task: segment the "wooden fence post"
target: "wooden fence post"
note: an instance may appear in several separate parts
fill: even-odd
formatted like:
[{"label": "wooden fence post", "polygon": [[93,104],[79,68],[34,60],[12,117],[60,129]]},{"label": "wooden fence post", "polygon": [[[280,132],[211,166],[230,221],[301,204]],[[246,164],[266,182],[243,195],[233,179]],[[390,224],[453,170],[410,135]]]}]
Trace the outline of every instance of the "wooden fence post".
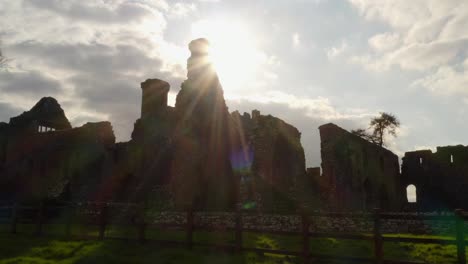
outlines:
[{"label": "wooden fence post", "polygon": [[140,243],[144,243],[145,241],[146,222],[145,215],[145,205],[143,204],[139,204],[137,210],[137,216],[138,234],[138,239]]},{"label": "wooden fence post", "polygon": [[242,216],[241,205],[237,205],[236,209],[235,218],[235,244],[236,242],[235,248],[237,252],[240,252],[242,249],[243,240],[242,235],[242,227],[243,229]]},{"label": "wooden fence post", "polygon": [[309,241],[309,229],[310,225],[308,217],[308,215],[304,212],[301,213],[302,227],[302,238],[303,246],[302,250],[303,260],[305,264],[308,264],[310,260],[309,257],[309,250],[310,246]]},{"label": "wooden fence post", "polygon": [[99,220],[99,240],[103,240],[105,236],[105,232],[107,217],[107,204],[105,204],[101,207],[100,211]]},{"label": "wooden fence post", "polygon": [[456,232],[457,250],[457,254],[458,264],[466,264],[465,242],[464,233],[464,221],[463,210],[461,209],[457,209],[455,210]]},{"label": "wooden fence post", "polygon": [[187,211],[186,220],[186,240],[188,250],[193,248],[193,231],[194,227],[193,218],[193,210],[191,206]]},{"label": "wooden fence post", "polygon": [[36,222],[36,234],[37,236],[41,236],[42,235],[44,212],[44,208],[45,206],[43,201],[41,201],[38,207],[37,217]]},{"label": "wooden fence post", "polygon": [[68,205],[66,211],[66,221],[65,232],[65,236],[66,238],[70,238],[71,236],[71,231],[73,220],[74,213],[74,209],[75,209],[73,204],[71,203],[69,204]]},{"label": "wooden fence post", "polygon": [[17,232],[18,213],[18,207],[19,207],[17,203],[15,202],[12,207],[11,227],[11,232],[12,234],[16,234]]},{"label": "wooden fence post", "polygon": [[383,262],[383,241],[381,231],[381,226],[380,209],[374,209],[374,251],[375,263],[378,264],[382,264]]}]

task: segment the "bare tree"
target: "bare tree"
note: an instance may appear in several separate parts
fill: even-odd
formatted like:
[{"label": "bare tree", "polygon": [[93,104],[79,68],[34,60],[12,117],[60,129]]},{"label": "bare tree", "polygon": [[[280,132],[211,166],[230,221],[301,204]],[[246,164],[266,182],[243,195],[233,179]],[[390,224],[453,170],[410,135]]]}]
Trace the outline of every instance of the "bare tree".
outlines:
[{"label": "bare tree", "polygon": [[365,129],[360,129],[352,130],[351,132],[356,135],[369,141],[380,146],[385,146],[385,135],[387,134],[396,137],[396,129],[400,126],[400,122],[396,116],[392,114],[384,112],[381,112],[379,116],[372,118],[369,125],[370,133]]},{"label": "bare tree", "polygon": [[352,130],[351,133],[360,137],[366,140],[375,144],[377,144],[376,139],[373,135],[374,134],[369,133],[366,129],[363,129],[359,128],[361,129]]}]

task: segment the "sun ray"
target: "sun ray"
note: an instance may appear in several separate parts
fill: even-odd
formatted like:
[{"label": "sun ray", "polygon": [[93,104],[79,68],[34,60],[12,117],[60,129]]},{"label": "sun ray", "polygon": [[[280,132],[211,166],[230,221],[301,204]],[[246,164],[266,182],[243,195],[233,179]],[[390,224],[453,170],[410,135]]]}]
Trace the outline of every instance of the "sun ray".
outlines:
[{"label": "sun ray", "polygon": [[262,52],[257,48],[257,44],[254,36],[244,24],[238,21],[225,19],[219,20],[202,20],[197,22],[192,25],[192,39],[201,38],[207,38],[210,42],[209,57],[217,72],[224,89],[229,92],[240,89],[247,85],[249,81],[253,80],[261,65],[266,59]]}]

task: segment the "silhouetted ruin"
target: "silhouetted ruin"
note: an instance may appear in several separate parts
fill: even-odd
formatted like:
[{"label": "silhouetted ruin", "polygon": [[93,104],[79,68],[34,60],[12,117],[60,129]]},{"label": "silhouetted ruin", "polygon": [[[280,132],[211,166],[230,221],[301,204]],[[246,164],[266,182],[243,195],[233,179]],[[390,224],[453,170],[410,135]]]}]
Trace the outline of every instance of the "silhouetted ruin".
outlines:
[{"label": "silhouetted ruin", "polygon": [[294,127],[275,117],[262,115],[255,110],[252,119],[247,113],[242,116],[237,112],[230,114],[224,100],[223,91],[216,73],[207,58],[207,40],[197,39],[189,44],[191,55],[187,63],[187,78],[177,96],[175,108],[167,105],[167,98],[170,87],[167,82],[157,79],[149,79],[141,83],[142,95],[141,116],[135,123],[131,138],[128,142],[116,143],[111,124],[107,122],[90,123],[78,128],[72,128],[59,104],[52,98],[43,98],[31,110],[11,119],[9,124],[2,123],[0,127],[1,165],[1,199],[19,201],[51,200],[94,201],[116,201],[158,203],[178,208],[233,209],[238,202],[263,207],[272,206],[281,200],[293,203],[297,179],[304,177],[305,167],[304,151],[300,143],[300,133]]},{"label": "silhouetted ruin", "polygon": [[399,210],[401,206],[401,201],[399,193],[400,179],[399,169],[398,156],[386,149],[375,144],[369,142],[331,123],[319,127],[320,132],[322,164],[323,173],[320,179],[322,201],[333,209],[346,210],[367,210],[375,208],[379,208],[395,210]]},{"label": "silhouetted ruin", "polygon": [[468,151],[468,147],[460,145],[454,146],[437,147],[437,151],[433,154],[431,150],[424,150],[407,152],[403,158],[402,169],[402,177],[401,194],[405,199],[408,186],[413,185],[416,189],[416,208],[422,210],[443,210],[459,208],[465,208],[468,204],[468,195],[466,191],[468,187]]},{"label": "silhouetted ruin", "polygon": [[[322,168],[305,168],[304,150],[300,142],[301,134],[295,127],[276,117],[261,114],[258,110],[242,114],[236,111],[229,113],[218,77],[207,57],[208,43],[205,39],[196,39],[189,44],[191,55],[187,62],[187,79],[183,82],[174,107],[168,105],[169,83],[158,79],[149,79],[141,83],[142,94],[141,117],[136,120],[130,141],[116,143],[111,124],[107,122],[88,123],[80,127],[72,128],[62,108],[54,98],[44,97],[30,110],[10,119],[10,123],[0,123],[0,200],[13,202],[62,201],[134,202],[173,208],[188,208],[213,210],[233,209],[240,204],[246,209],[269,210],[294,210],[305,205],[316,209],[333,210],[368,210],[378,207],[388,210],[417,209],[428,210],[462,208],[468,204],[468,196],[464,191],[468,186],[468,147],[461,146],[439,147],[435,154],[428,150],[407,152],[403,160],[401,174],[397,155],[386,149],[363,139],[331,123],[320,126]],[[416,188],[417,202],[410,204],[406,198],[406,188],[411,185]]]},{"label": "silhouetted ruin", "polygon": [[1,152],[0,167],[2,174],[0,187],[2,199],[29,201],[55,198],[70,199],[99,199],[99,189],[102,182],[101,175],[106,175],[106,164],[110,164],[111,158],[111,150],[115,143],[115,139],[110,122],[88,123],[78,128],[72,128],[59,104],[54,98],[47,97],[41,99],[33,108],[17,117],[11,118],[9,124],[3,124],[0,133]]},{"label": "silhouetted ruin", "polygon": [[[320,168],[307,168],[307,177],[311,180],[312,190],[317,193],[318,207],[336,210],[369,210],[375,208],[381,208],[387,210],[421,210],[425,211],[438,210],[452,210],[458,208],[465,208],[468,203],[468,196],[465,191],[468,186],[468,166],[465,161],[468,160],[468,147],[460,145],[456,146],[437,147],[437,152],[433,153],[429,150],[406,152],[403,158],[401,173],[397,155],[386,149],[363,139],[333,124],[326,124],[319,127],[321,140],[322,174],[320,174]],[[409,201],[407,197],[410,193],[408,187],[416,189],[415,201]]]},{"label": "silhouetted ruin", "polygon": [[244,204],[249,203],[259,204],[271,208],[291,208],[304,190],[302,182],[304,181],[305,173],[305,160],[304,151],[300,141],[300,132],[294,127],[277,118],[270,115],[262,115],[259,111],[254,110],[251,117],[247,112],[241,115],[236,111],[232,113],[236,129],[238,132],[240,142],[232,156],[232,163],[236,173],[240,176],[241,184],[241,200]]}]

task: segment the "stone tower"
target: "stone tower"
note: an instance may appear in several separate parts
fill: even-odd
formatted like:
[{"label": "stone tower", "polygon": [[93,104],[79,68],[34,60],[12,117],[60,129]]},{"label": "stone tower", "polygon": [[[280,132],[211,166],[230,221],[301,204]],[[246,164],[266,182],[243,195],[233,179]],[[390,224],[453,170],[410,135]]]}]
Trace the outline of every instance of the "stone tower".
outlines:
[{"label": "stone tower", "polygon": [[234,178],[230,160],[230,140],[229,136],[230,116],[224,100],[223,91],[217,75],[208,58],[208,48],[209,44],[206,39],[195,39],[189,45],[191,55],[187,62],[187,78],[182,85],[181,90],[177,95],[176,102],[177,130],[179,134],[176,140],[176,150],[173,169],[174,173],[174,192],[177,193],[176,197],[177,203],[201,208],[214,209],[225,209],[234,205]]},{"label": "stone tower", "polygon": [[141,83],[142,94],[141,117],[144,118],[150,116],[154,116],[158,114],[163,109],[167,106],[168,94],[170,87],[169,83],[162,80],[156,79],[147,79],[146,81]]},{"label": "stone tower", "polygon": [[[182,88],[176,99],[176,108],[178,112],[185,111],[185,118],[195,118],[207,125],[213,121],[213,118],[219,118],[226,119],[228,112],[223,94],[223,90],[216,72],[209,59],[208,52],[209,42],[204,38],[191,41],[189,47],[191,54],[187,61],[187,80],[182,84]],[[219,125],[219,121],[225,121],[221,119],[215,123]]]}]

